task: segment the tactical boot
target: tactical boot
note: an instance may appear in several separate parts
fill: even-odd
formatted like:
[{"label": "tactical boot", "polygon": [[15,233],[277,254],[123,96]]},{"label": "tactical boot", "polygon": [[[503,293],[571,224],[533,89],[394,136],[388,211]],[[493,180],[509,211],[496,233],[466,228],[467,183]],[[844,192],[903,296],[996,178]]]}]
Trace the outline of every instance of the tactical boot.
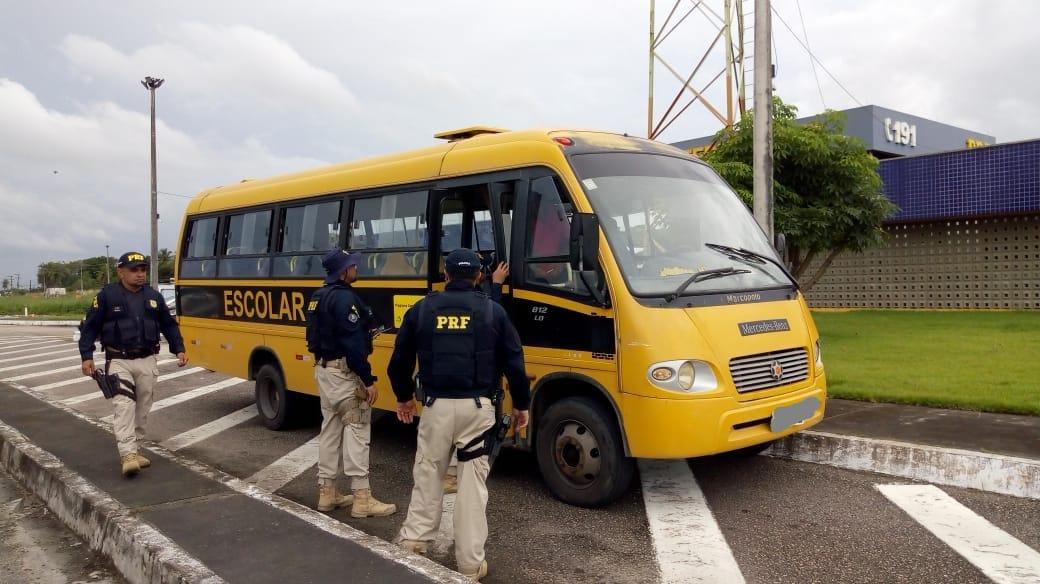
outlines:
[{"label": "tactical boot", "polygon": [[319,496],[317,508],[319,511],[326,512],[338,508],[349,506],[355,501],[353,495],[344,495],[339,493],[333,481],[319,483]]},{"label": "tactical boot", "polygon": [[456,474],[449,474],[451,473],[445,475],[442,481],[443,489],[443,493],[448,494],[457,493],[458,487],[458,478]]},{"label": "tactical boot", "polygon": [[401,548],[413,553],[420,555],[426,555],[428,551],[428,543],[424,541],[410,540],[402,540],[396,543]]},{"label": "tactical boot", "polygon": [[483,561],[475,573],[463,573],[464,576],[474,581],[479,581],[488,574],[488,565],[487,561]]},{"label": "tactical boot", "polygon": [[373,497],[370,489],[358,489],[354,491],[354,502],[351,511],[351,516],[357,518],[388,516],[396,512],[396,505],[392,504],[382,503]]},{"label": "tactical boot", "polygon": [[139,467],[142,469],[147,468],[151,466],[151,461],[138,453],[135,454]]},{"label": "tactical boot", "polygon": [[121,458],[122,464],[122,474],[126,477],[131,477],[136,475],[140,470],[140,466],[135,453],[125,455]]}]

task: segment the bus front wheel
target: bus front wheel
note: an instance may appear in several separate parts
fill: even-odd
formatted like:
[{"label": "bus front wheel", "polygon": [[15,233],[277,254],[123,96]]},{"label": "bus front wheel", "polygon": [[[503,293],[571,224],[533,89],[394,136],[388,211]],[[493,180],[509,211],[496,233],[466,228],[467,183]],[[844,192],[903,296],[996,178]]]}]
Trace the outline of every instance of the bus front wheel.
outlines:
[{"label": "bus front wheel", "polygon": [[258,413],[265,426],[273,430],[281,430],[289,428],[296,416],[299,401],[296,394],[287,390],[282,373],[275,365],[265,364],[260,368],[255,377],[255,397]]},{"label": "bus front wheel", "polygon": [[542,476],[554,496],[567,503],[583,507],[596,507],[605,505],[616,499],[628,489],[634,474],[634,460],[625,456],[622,441],[613,418],[602,405],[591,399],[583,397],[573,397],[551,404],[539,421],[536,443],[537,459]]}]

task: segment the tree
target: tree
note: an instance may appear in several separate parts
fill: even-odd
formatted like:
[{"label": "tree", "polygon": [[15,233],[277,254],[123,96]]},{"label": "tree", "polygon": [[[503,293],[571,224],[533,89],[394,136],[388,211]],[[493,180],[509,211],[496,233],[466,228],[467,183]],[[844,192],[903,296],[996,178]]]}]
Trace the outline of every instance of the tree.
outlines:
[{"label": "tree", "polygon": [[2,281],[2,288],[3,290],[7,290],[10,286],[10,280],[6,278],[5,277]]},{"label": "tree", "polygon": [[168,280],[173,277],[175,256],[171,250],[163,248],[158,251],[158,276],[159,280]]},{"label": "tree", "polygon": [[[845,122],[844,114],[829,110],[807,125],[795,122],[797,109],[774,97],[773,127],[774,131],[774,209],[776,232],[785,234],[792,272],[805,289],[810,289],[820,278],[838,254],[845,251],[857,252],[885,243],[887,236],[880,224],[883,219],[896,211],[897,207],[883,194],[877,159],[867,152],[861,140],[843,134]],[[753,117],[750,111],[733,128],[720,131],[715,140],[717,147],[703,157],[735,188],[748,207],[752,207],[753,177],[752,159],[753,141]],[[827,254],[814,274],[807,274],[810,264],[821,252]]]}]

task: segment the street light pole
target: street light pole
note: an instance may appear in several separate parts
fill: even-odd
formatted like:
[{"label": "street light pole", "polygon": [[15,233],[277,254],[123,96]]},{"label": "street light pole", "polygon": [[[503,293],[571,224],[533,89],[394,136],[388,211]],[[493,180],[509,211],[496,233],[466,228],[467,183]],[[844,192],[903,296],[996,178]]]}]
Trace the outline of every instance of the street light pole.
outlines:
[{"label": "street light pole", "polygon": [[772,92],[771,17],[769,0],[756,0],[754,12],[754,99],[753,122],[753,205],[754,217],[765,233],[770,243],[774,245],[773,180]]},{"label": "street light pole", "polygon": [[111,284],[110,275],[110,260],[109,245],[105,244],[106,252],[105,256],[106,270],[106,284]]},{"label": "street light pole", "polygon": [[157,198],[156,153],[155,92],[164,82],[164,79],[147,77],[140,83],[149,91],[150,97],[151,123],[151,214],[150,222],[151,228],[151,241],[150,284],[153,288],[157,288],[158,281],[157,258],[158,253]]}]

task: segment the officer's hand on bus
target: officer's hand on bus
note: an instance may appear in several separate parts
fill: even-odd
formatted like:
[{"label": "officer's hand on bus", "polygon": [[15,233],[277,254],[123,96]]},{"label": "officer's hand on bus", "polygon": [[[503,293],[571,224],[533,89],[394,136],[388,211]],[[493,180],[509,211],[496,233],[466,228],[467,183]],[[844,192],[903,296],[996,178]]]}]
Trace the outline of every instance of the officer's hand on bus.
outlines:
[{"label": "officer's hand on bus", "polygon": [[513,414],[512,414],[514,429],[516,431],[522,430],[528,426],[529,420],[529,410],[521,410],[513,409]]},{"label": "officer's hand on bus", "polygon": [[400,421],[406,424],[411,424],[413,420],[415,412],[415,400],[410,400],[406,402],[397,402],[397,416]]},{"label": "officer's hand on bus", "polygon": [[92,376],[95,370],[94,360],[84,360],[82,363],[81,368],[83,375],[88,376]]},{"label": "officer's hand on bus", "polygon": [[373,405],[377,398],[378,394],[378,391],[374,384],[366,387],[365,389],[368,395],[367,402],[370,406]]},{"label": "officer's hand on bus", "polygon": [[498,264],[492,275],[492,281],[497,284],[503,284],[507,278],[509,274],[509,269],[510,267],[508,263],[503,261]]},{"label": "officer's hand on bus", "polygon": [[188,358],[185,352],[181,352],[176,355],[178,360],[178,367],[184,367],[188,362]]}]

